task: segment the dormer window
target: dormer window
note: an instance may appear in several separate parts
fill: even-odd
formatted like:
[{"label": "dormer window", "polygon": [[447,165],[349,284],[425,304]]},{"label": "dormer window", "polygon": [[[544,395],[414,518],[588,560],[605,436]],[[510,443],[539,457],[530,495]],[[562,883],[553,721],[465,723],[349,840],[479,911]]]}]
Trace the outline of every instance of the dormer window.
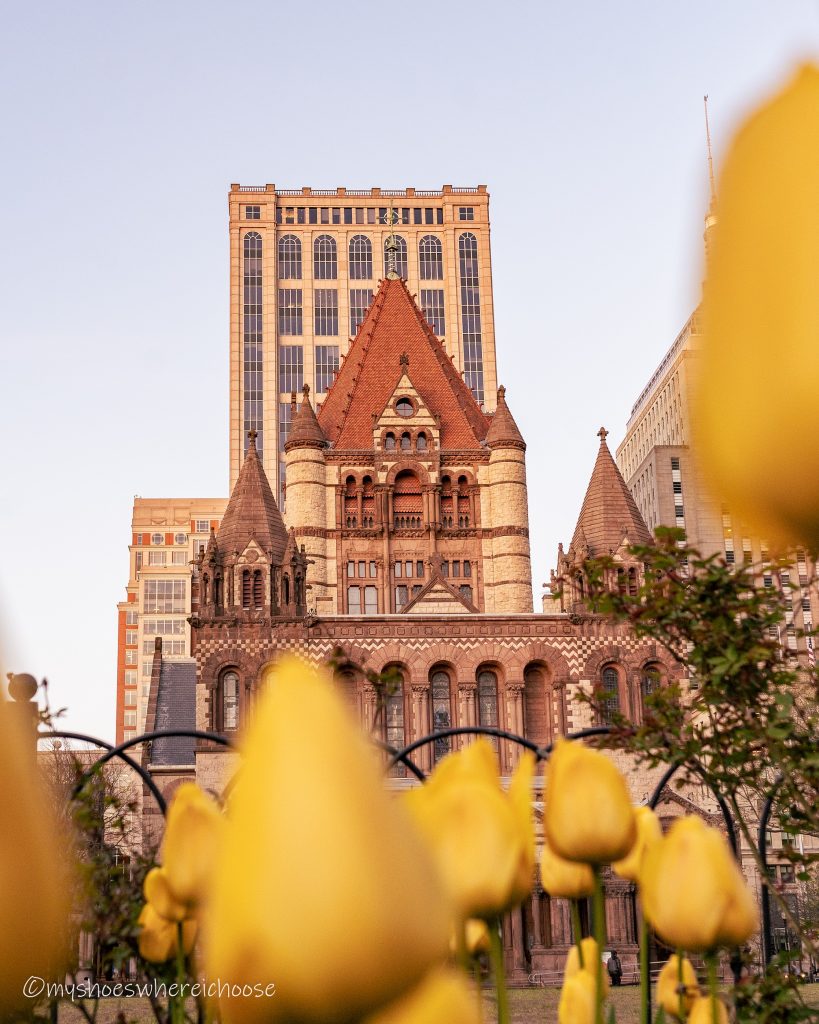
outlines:
[{"label": "dormer window", "polygon": [[395,409],[399,416],[408,418],[414,415],[415,409],[411,400],[407,397],[403,397],[398,399],[395,405]]}]

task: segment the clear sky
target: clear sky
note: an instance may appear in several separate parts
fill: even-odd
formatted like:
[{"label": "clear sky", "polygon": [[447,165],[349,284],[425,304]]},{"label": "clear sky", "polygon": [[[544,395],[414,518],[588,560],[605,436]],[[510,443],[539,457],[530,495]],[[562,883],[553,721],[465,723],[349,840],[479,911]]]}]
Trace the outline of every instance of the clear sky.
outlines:
[{"label": "clear sky", "polygon": [[124,594],[132,497],[217,496],[227,493],[228,280],[227,191],[231,182],[358,188],[487,184],[491,193],[492,249],[499,375],[526,439],[536,608],[559,541],[569,542],[605,424],[613,450],[622,437],[631,405],[697,301],[707,180],[702,95],[707,92],[717,156],[738,117],[786,77],[797,61],[819,54],[819,2],[802,0],[640,0],[481,4],[460,2],[279,4],[254,2],[51,3],[10,8],[0,34],[0,95],[4,141],[0,172],[0,451],[0,649],[6,668],[49,677],[54,704],[70,706],[70,725],[113,737],[116,669],[116,603]]}]

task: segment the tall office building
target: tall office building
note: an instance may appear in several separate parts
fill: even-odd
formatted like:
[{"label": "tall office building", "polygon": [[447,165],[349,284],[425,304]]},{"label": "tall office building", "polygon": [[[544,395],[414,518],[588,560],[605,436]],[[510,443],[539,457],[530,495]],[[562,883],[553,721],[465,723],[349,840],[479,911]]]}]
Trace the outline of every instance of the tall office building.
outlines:
[{"label": "tall office building", "polygon": [[208,545],[211,528],[218,528],[227,503],[225,499],[151,499],[135,498],[129,552],[129,575],[125,600],[118,604],[118,633],[116,739],[118,743],[135,736],[144,729],[156,636],[163,637],[163,658],[184,658],[190,654],[190,628],[187,620],[192,610],[192,570],[200,547]]},{"label": "tall office building", "polygon": [[379,280],[385,277],[385,245],[395,235],[397,272],[417,298],[418,305],[478,401],[490,413],[495,407],[497,388],[490,248],[489,197],[485,186],[458,188],[446,185],[439,191],[316,189],[279,190],[274,185],[248,186],[233,184],[229,193],[231,304],[230,341],[230,486],[234,485],[247,448],[248,430],[255,430],[262,463],[283,509],[284,446],[290,427],[291,395],[308,383],[319,407],[366,314]]}]

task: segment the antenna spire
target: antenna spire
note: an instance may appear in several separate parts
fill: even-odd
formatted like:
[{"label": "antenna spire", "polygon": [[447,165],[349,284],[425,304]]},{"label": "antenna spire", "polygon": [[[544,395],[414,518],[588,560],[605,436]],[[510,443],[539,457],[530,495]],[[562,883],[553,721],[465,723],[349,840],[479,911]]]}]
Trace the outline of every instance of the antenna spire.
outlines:
[{"label": "antenna spire", "polygon": [[386,275],[388,279],[397,279],[399,275],[397,271],[398,241],[393,228],[399,219],[394,209],[392,200],[391,200],[386,222],[391,226],[391,233],[387,238],[385,244],[385,251]]},{"label": "antenna spire", "polygon": [[708,165],[709,173],[710,207],[713,211],[716,201],[716,193],[713,163],[712,150],[708,112],[708,94],[704,95],[704,105],[707,147]]}]

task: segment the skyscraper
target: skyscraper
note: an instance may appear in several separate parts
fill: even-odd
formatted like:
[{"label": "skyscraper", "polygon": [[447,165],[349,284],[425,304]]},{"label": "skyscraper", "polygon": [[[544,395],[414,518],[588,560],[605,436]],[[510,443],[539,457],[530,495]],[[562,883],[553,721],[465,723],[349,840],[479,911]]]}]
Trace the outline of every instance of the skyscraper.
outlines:
[{"label": "skyscraper", "polygon": [[458,188],[446,185],[439,191],[314,189],[278,190],[275,185],[249,186],[233,184],[229,193],[231,306],[230,339],[230,485],[235,483],[247,446],[248,430],[255,430],[262,463],[283,508],[284,446],[290,426],[291,394],[308,384],[319,406],[365,316],[379,279],[385,277],[385,244],[395,234],[397,271],[417,298],[419,306],[480,404],[493,411],[497,386],[489,231],[489,196],[485,186]]}]

